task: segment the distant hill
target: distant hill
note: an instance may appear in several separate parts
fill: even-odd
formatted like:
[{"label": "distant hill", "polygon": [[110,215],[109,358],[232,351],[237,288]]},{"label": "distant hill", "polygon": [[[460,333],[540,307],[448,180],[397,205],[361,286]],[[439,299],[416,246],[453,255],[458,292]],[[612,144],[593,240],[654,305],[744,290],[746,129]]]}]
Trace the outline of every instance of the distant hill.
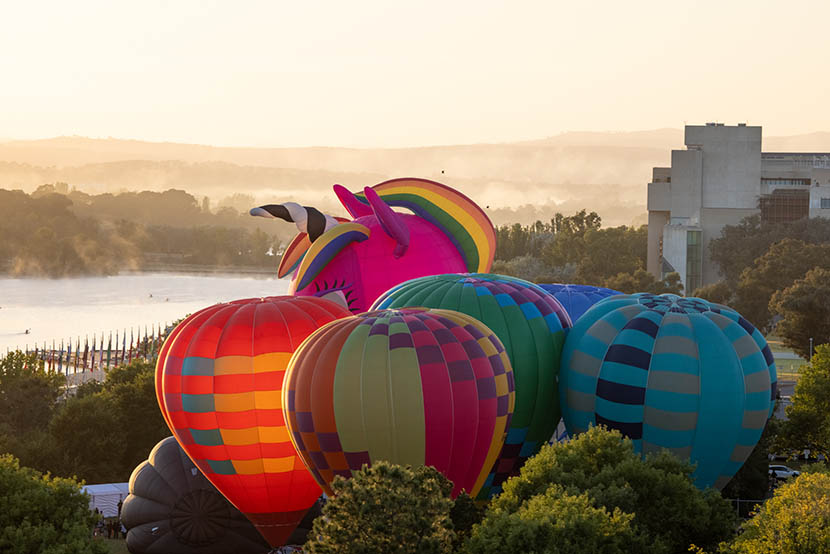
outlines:
[{"label": "distant hill", "polygon": [[[597,211],[609,226],[641,221],[646,199],[645,187],[653,167],[670,164],[670,150],[683,148],[683,132],[679,128],[620,133],[570,132],[538,140],[513,143],[436,146],[416,148],[364,149],[328,147],[288,148],[244,148],[77,137],[61,137],[40,140],[0,142],[0,188],[31,191],[41,184],[61,181],[90,192],[180,189],[218,201],[238,192],[269,202],[292,200],[335,211],[336,201],[329,187],[338,182],[354,190],[394,177],[417,176],[434,179],[458,188],[484,206],[489,206],[494,222],[531,222],[537,218],[548,219],[556,211],[571,212],[583,208]],[[830,151],[830,132],[805,135],[764,138],[764,151]]]},{"label": "distant hill", "polygon": [[[554,139],[523,143],[462,145],[385,149],[361,149],[326,147],[292,148],[240,148],[168,143],[156,143],[115,139],[93,139],[81,137],[60,137],[51,139],[0,143],[0,161],[21,163],[41,167],[63,168],[128,161],[178,161],[196,164],[214,162],[246,166],[364,174],[437,176],[443,171],[452,178],[481,178],[520,181],[555,182],[637,182],[643,180],[638,165],[656,159],[670,159],[665,147],[627,145],[620,140],[591,144]],[[606,167],[607,160],[622,164],[615,168]]]},{"label": "distant hill", "polygon": [[539,140],[525,142],[521,144],[582,146],[611,146],[629,148],[655,148],[659,149],[674,148],[683,148],[683,130],[679,129],[665,128],[663,129],[627,132],[567,132],[554,136]]},{"label": "distant hill", "polygon": [[769,152],[830,152],[830,132],[816,132],[812,133],[799,135],[778,137],[763,138],[763,150]]}]

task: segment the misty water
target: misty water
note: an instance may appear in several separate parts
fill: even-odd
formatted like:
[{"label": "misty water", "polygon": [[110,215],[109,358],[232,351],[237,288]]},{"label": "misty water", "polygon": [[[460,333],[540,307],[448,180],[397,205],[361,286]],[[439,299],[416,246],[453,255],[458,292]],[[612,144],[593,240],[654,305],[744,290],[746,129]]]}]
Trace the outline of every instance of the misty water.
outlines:
[{"label": "misty water", "polygon": [[167,324],[197,310],[219,302],[245,298],[285,294],[289,281],[274,278],[226,275],[138,274],[101,277],[58,279],[34,279],[0,278],[0,356],[5,355],[7,349],[34,347],[36,342],[41,349],[45,340],[51,349],[53,339],[59,348],[61,340],[81,338],[81,345],[87,335],[101,337],[102,331],[108,338],[110,332],[128,330]]}]

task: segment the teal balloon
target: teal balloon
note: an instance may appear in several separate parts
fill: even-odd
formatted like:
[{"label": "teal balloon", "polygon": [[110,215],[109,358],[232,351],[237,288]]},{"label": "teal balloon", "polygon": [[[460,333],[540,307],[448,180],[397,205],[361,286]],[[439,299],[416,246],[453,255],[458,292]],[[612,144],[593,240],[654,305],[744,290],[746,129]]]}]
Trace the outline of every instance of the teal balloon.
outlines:
[{"label": "teal balloon", "polygon": [[644,455],[665,448],[697,465],[693,477],[697,486],[723,488],[741,467],[757,443],[773,410],[777,389],[777,378],[773,356],[763,336],[753,325],[732,309],[697,298],[639,293],[609,297],[596,304],[583,315],[568,333],[563,353],[559,384],[564,423],[570,435],[574,436],[597,424],[618,430],[633,441],[636,449]]}]

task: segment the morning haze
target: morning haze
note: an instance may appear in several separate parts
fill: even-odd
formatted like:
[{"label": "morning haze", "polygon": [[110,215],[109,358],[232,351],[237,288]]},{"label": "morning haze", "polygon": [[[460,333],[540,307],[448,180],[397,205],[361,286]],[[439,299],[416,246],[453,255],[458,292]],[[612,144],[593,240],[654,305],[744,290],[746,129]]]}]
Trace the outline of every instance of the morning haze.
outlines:
[{"label": "morning haze", "polygon": [[[340,214],[331,191],[332,183],[341,183],[355,190],[399,175],[415,175],[446,182],[474,197],[485,206],[496,224],[548,220],[556,210],[568,214],[586,207],[599,213],[606,225],[642,224],[645,207],[644,183],[652,167],[668,164],[671,148],[682,148],[682,132],[679,128],[626,133],[567,133],[541,140],[510,143],[387,149],[365,148],[241,148],[74,137],[29,141],[11,141],[0,145],[0,180],[5,187],[32,191],[43,183],[64,182],[88,192],[183,189],[199,197],[206,196],[217,202],[236,193],[245,193],[259,202],[295,200]],[[786,137],[767,137],[764,141],[765,151],[830,151],[830,132]]]},{"label": "morning haze", "polygon": [[536,2],[429,2],[407,5],[371,1],[357,4],[246,2],[146,2],[129,6],[84,1],[44,7],[20,3],[0,24],[0,48],[15,55],[0,59],[4,79],[0,109],[0,187],[32,190],[42,183],[61,181],[91,192],[177,188],[216,200],[241,191],[263,201],[294,200],[337,209],[329,188],[336,181],[355,189],[393,176],[412,175],[445,181],[489,206],[495,223],[548,219],[552,211],[596,210],[611,226],[644,221],[646,184],[654,166],[666,166],[673,148],[683,148],[683,123],[747,121],[764,126],[766,150],[828,150],[830,115],[825,106],[830,78],[825,70],[827,2],[806,2],[784,9],[776,2],[594,3]]}]

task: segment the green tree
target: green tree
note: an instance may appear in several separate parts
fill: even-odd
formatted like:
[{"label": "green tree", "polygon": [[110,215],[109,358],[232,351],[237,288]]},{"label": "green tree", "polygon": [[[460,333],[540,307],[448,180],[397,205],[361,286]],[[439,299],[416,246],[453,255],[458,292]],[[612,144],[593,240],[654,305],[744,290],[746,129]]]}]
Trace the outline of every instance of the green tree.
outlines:
[{"label": "green tree", "polygon": [[485,513],[484,506],[480,505],[465,492],[458,495],[454,501],[450,512],[450,516],[455,534],[455,539],[453,544],[454,550],[460,549],[463,544],[470,536],[475,525],[481,521]]},{"label": "green tree", "polygon": [[123,437],[124,445],[118,465],[126,479],[137,465],[146,459],[151,449],[170,433],[159,408],[155,390],[155,361],[136,360],[130,364],[110,371],[104,384],[102,396],[110,400],[117,418],[116,427],[111,430],[111,434],[118,434]]},{"label": "green tree", "polygon": [[69,398],[53,417],[49,427],[51,450],[44,452],[36,467],[50,470],[56,474],[73,475],[92,483],[127,481],[135,466],[142,462],[156,443],[169,434],[156,400],[154,385],[154,366],[152,362],[137,360],[128,365],[117,367],[109,372],[105,381],[99,387],[85,386],[79,395]]},{"label": "green tree", "polygon": [[709,245],[711,259],[717,264],[723,277],[732,287],[736,287],[744,270],[752,266],[755,260],[761,257],[774,244],[786,238],[797,239],[809,244],[830,243],[830,218],[806,218],[796,221],[784,223],[761,222],[759,214],[742,219],[737,225],[724,226],[720,237],[713,239]]},{"label": "green tree", "polygon": [[795,281],[791,286],[775,293],[769,303],[770,311],[780,315],[781,319],[776,326],[776,332],[782,337],[784,344],[806,359],[810,357],[810,343],[819,344],[830,343],[830,270],[816,268],[807,272],[804,278]]},{"label": "green tree", "polygon": [[64,377],[56,372],[46,371],[43,361],[37,359],[34,353],[28,355],[20,351],[10,353],[0,360],[0,432],[19,434],[25,434],[33,430],[46,427],[53,413],[64,382]]},{"label": "green tree", "polygon": [[12,453],[26,465],[46,469],[52,461],[51,455],[53,451],[51,438],[47,430],[50,420],[55,412],[64,381],[63,376],[46,370],[43,363],[33,353],[27,355],[19,351],[10,353],[0,361],[0,452]]},{"label": "green tree", "polygon": [[666,293],[681,294],[683,290],[680,275],[675,272],[670,273],[662,280],[658,280],[651,274],[644,269],[639,268],[632,273],[620,273],[605,280],[602,286],[628,294],[639,292],[646,292],[654,294],[662,294]]},{"label": "green tree", "polygon": [[787,238],[770,246],[768,250],[749,267],[742,272],[736,291],[736,298],[732,306],[761,330],[768,331],[774,313],[770,309],[770,301],[775,292],[789,287],[797,280],[803,278],[808,271],[815,267],[830,267],[830,244],[809,244],[797,239]]},{"label": "green tree", "polygon": [[107,550],[103,544],[92,539],[91,532],[94,520],[88,506],[88,497],[80,492],[80,483],[70,479],[57,478],[41,474],[29,468],[21,467],[17,459],[9,455],[1,455],[0,460],[0,547],[0,551],[11,554],[105,554]]},{"label": "green tree", "polygon": [[577,278],[584,283],[594,282],[598,283],[621,273],[633,273],[645,267],[647,251],[647,227],[643,226],[637,229],[631,227],[622,226],[606,229],[588,229],[582,237],[584,254],[578,261]]},{"label": "green tree", "polygon": [[731,305],[733,302],[735,293],[726,280],[722,280],[715,283],[701,287],[692,292],[692,296],[702,298],[711,302],[726,305]]},{"label": "green tree", "polygon": [[557,212],[551,222],[552,231],[556,234],[568,234],[580,236],[584,235],[587,231],[593,229],[595,230],[601,228],[601,217],[595,212],[588,212],[584,208],[571,216],[564,216]]},{"label": "green tree", "polygon": [[830,344],[818,345],[810,364],[803,368],[792,397],[792,404],[786,407],[787,419],[781,423],[781,428],[776,438],[776,445],[783,450],[799,451],[808,449],[815,454],[822,454],[830,461]]},{"label": "green tree", "polygon": [[492,510],[480,524],[475,526],[471,539],[467,542],[465,551],[471,554],[500,554],[506,552],[576,554],[586,553],[611,554],[661,552],[647,542],[647,537],[638,531],[633,523],[634,515],[625,513],[616,507],[611,513],[603,507],[595,507],[592,500],[587,494],[571,495],[558,486],[553,484],[543,494],[535,495],[525,502],[515,511]]},{"label": "green tree", "polygon": [[731,285],[736,285],[743,270],[753,264],[754,260],[761,256],[767,249],[771,243],[768,237],[768,232],[762,232],[762,225],[760,215],[753,215],[745,218],[735,225],[727,225],[722,229],[720,237],[710,240],[709,247],[711,260],[719,266],[720,272]]},{"label": "green tree", "polygon": [[818,472],[804,474],[778,488],[773,498],[767,501],[753,518],[742,524],[742,533],[724,550],[738,554],[825,554],[830,553],[830,484],[830,474]]},{"label": "green tree", "polygon": [[644,225],[638,228],[624,226],[602,229],[600,217],[594,212],[588,212],[583,209],[568,217],[558,212],[548,224],[538,220],[534,225],[524,226],[517,223],[510,226],[501,226],[496,229],[497,239],[496,264],[492,271],[516,276],[535,282],[572,282],[599,285],[605,280],[622,273],[632,274],[645,267],[647,247],[647,229]]},{"label": "green tree", "polygon": [[542,252],[542,257],[549,266],[560,267],[570,263],[578,263],[587,253],[584,238],[586,233],[590,230],[598,230],[601,226],[601,219],[595,212],[587,213],[584,209],[571,216],[567,216],[557,213],[551,221],[552,230],[555,238],[545,245]]},{"label": "green tree", "polygon": [[529,255],[523,255],[507,261],[500,260],[495,262],[492,269],[493,273],[509,275],[535,283],[548,282],[568,282],[573,275],[576,269],[571,266],[566,266],[562,268],[553,268],[549,266],[540,258]]},{"label": "green tree", "polygon": [[332,487],[336,495],[324,506],[322,516],[316,519],[310,534],[313,538],[303,547],[312,554],[347,553],[376,554],[399,553],[450,553],[454,537],[450,515],[453,503],[449,496],[453,485],[432,467],[403,467],[380,461],[356,473],[351,479],[335,478]]},{"label": "green tree", "polygon": [[266,252],[273,248],[276,252],[280,243],[274,232],[291,232],[229,209],[216,214],[203,210],[194,197],[180,190],[154,192],[90,195],[74,190],[66,194],[55,193],[67,187],[43,185],[32,196],[19,191],[0,190],[0,258],[8,271],[18,275],[43,275],[54,277],[71,275],[112,273],[125,266],[139,266],[144,260],[204,264],[271,266],[277,261]]},{"label": "green tree", "polygon": [[524,226],[518,223],[509,226],[505,225],[496,228],[497,242],[495,258],[499,260],[509,260],[524,256],[539,257],[546,244],[552,240],[553,236],[551,225],[538,221],[534,225]]},{"label": "green tree", "polygon": [[634,450],[633,443],[616,431],[594,427],[569,442],[546,447],[524,464],[519,476],[506,481],[502,494],[492,501],[490,510],[517,513],[522,505],[535,496],[543,494],[552,486],[561,486],[568,494],[577,495],[587,493],[596,506],[613,512],[616,508],[634,516],[633,522],[639,532],[646,534],[654,552],[682,552],[692,543],[710,548],[732,535],[736,519],[730,505],[713,488],[702,491],[696,488],[691,480],[692,466],[665,451],[643,459]]},{"label": "green tree", "polygon": [[89,483],[123,482],[129,478],[131,469],[124,467],[121,460],[125,447],[125,436],[130,430],[122,430],[114,404],[109,398],[99,393],[78,398],[69,399],[54,417],[49,427],[49,434],[52,440],[49,453],[38,460],[37,468],[45,468],[59,475],[73,476]]}]

